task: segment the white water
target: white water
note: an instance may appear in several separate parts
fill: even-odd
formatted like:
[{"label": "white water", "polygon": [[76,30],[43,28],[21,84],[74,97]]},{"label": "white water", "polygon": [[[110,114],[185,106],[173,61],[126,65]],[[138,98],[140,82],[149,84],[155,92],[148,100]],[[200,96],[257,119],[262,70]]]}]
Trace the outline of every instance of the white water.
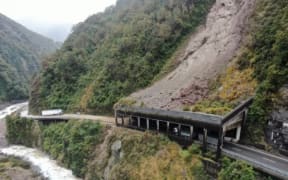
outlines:
[{"label": "white water", "polygon": [[[56,161],[50,159],[49,156],[40,151],[36,149],[29,148],[22,146],[12,146],[0,149],[0,153],[9,156],[14,156],[23,159],[23,160],[28,162],[40,172],[43,177],[52,180],[78,180],[74,175],[73,177],[72,171],[61,167],[57,165]],[[12,105],[0,111],[0,121],[5,119],[5,117],[15,112],[28,105],[27,101],[26,103],[24,103]],[[21,116],[25,115],[27,112],[26,111],[22,112],[21,111]]]},{"label": "white water", "polygon": [[57,165],[56,161],[50,159],[47,155],[36,149],[29,148],[22,146],[11,146],[6,148],[0,149],[0,153],[1,153],[8,156],[15,156],[20,158],[24,160],[25,161],[30,162],[33,166],[37,168],[42,175],[42,176],[51,180],[77,180],[77,178],[73,176],[72,171],[61,167]]},{"label": "white water", "polygon": [[26,103],[15,104],[8,107],[0,111],[0,119],[2,119],[9,115],[10,115],[15,112],[24,107],[28,105],[28,102],[24,102]]}]

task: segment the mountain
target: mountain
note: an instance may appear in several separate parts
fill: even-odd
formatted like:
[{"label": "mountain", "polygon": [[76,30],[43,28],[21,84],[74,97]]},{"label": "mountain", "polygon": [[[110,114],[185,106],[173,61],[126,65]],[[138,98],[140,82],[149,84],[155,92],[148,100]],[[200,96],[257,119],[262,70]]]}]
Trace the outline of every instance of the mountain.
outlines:
[{"label": "mountain", "polygon": [[10,19],[2,14],[0,14],[0,86],[0,101],[20,99],[28,97],[28,83],[33,74],[39,71],[41,62],[44,57],[54,52],[60,46],[53,41],[36,33],[32,32],[16,22]]},{"label": "mountain", "polygon": [[43,70],[38,77],[34,80],[30,106],[31,110],[37,113],[42,109],[51,108],[62,108],[69,111],[102,112],[111,112],[114,103],[169,109],[178,109],[204,112],[224,115],[245,98],[254,96],[255,100],[251,107],[247,123],[247,141],[265,143],[264,130],[267,126],[267,122],[277,119],[283,124],[283,119],[287,118],[287,86],[288,82],[287,47],[287,24],[287,3],[283,1],[255,0],[247,1],[243,0],[195,1],[190,0],[180,1],[156,0],[158,1],[119,0],[115,6],[108,8],[105,12],[91,16],[86,21],[75,26],[72,33],[59,51],[46,61]]},{"label": "mountain", "polygon": [[48,108],[62,108],[67,110],[107,112],[111,112],[114,103],[138,89],[143,88],[150,84],[162,68],[172,55],[175,50],[188,35],[196,30],[199,25],[202,24],[214,0],[199,1],[191,0],[180,1],[172,0],[149,0],[145,1],[137,0],[119,0],[116,5],[106,9],[105,13],[100,13],[89,17],[86,21],[75,26],[72,33],[64,43],[60,51],[46,61],[44,68],[39,77],[34,81],[31,99],[31,110],[39,111]]},{"label": "mountain", "polygon": [[[254,100],[249,110],[247,120],[243,127],[240,144],[258,147],[271,153],[276,151],[288,155],[288,60],[288,5],[287,0],[221,0],[213,1],[189,0],[180,1],[174,0],[118,0],[116,6],[108,8],[105,12],[91,16],[84,22],[77,25],[61,49],[43,63],[43,69],[33,82],[30,100],[30,109],[34,114],[45,108],[62,108],[67,111],[99,112],[112,112],[113,104],[139,106],[167,109],[177,109],[215,114],[224,116],[242,101],[253,95]],[[65,124],[55,124],[45,128],[40,136],[45,141],[43,149],[72,169],[74,174],[90,179],[178,179],[207,179],[196,175],[207,174],[201,165],[195,170],[198,161],[211,158],[211,151],[199,155],[192,154],[201,151],[194,145],[186,149],[170,144],[168,139],[149,132],[143,133],[120,128],[108,127],[101,132],[101,127],[90,125],[81,125],[84,121],[72,121]],[[234,161],[223,157],[220,162],[221,166],[218,172],[218,179],[274,179],[254,170],[240,161]],[[101,133],[106,137],[94,136],[93,133]],[[30,133],[34,135],[30,128],[26,128]],[[89,154],[89,145],[93,150]],[[17,117],[19,122],[26,122]],[[210,131],[208,136],[215,133]]]},{"label": "mountain", "polygon": [[[108,8],[105,12],[91,16],[84,22],[77,25],[60,50],[46,61],[43,70],[33,83],[30,107],[34,113],[39,113],[41,109],[52,108],[62,108],[68,111],[101,112],[112,112],[114,103],[168,109],[178,109],[203,112],[224,115],[248,97],[254,96],[254,102],[250,109],[246,126],[246,140],[252,143],[269,143],[265,137],[269,137],[264,130],[270,124],[274,124],[280,132],[288,124],[287,109],[288,80],[287,47],[288,5],[287,1],[265,0],[235,1],[229,0],[205,1],[187,0],[183,1],[163,0],[119,0],[115,6]],[[283,140],[281,147],[288,147],[287,140]]]}]

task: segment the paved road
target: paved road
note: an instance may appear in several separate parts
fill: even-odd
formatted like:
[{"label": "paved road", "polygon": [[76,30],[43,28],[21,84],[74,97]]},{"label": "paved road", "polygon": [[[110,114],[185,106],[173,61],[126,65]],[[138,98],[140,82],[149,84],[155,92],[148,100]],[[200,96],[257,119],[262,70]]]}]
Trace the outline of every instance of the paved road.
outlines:
[{"label": "paved road", "polygon": [[22,117],[31,118],[31,119],[44,120],[58,119],[63,120],[69,120],[73,119],[80,120],[87,120],[98,121],[107,124],[115,124],[115,120],[114,117],[102,116],[91,115],[71,114],[63,114],[65,115],[48,116],[42,116],[26,115],[22,115]]},{"label": "paved road", "polygon": [[243,160],[254,167],[255,168],[268,173],[282,179],[288,179],[288,158],[280,157],[281,156],[276,156],[260,150],[253,148],[236,144],[225,143],[223,147],[223,153],[233,158]]}]

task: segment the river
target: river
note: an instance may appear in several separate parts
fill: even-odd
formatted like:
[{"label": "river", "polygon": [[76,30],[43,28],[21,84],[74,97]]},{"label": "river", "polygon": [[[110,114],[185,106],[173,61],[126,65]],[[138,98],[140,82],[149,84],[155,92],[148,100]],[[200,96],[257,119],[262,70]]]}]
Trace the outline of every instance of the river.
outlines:
[{"label": "river", "polygon": [[23,103],[12,105],[2,110],[0,110],[0,154],[17,157],[25,161],[30,163],[32,167],[38,171],[45,179],[56,180],[77,180],[79,179],[74,176],[73,177],[72,171],[64,168],[60,166],[53,160],[49,158],[49,156],[37,149],[28,148],[23,146],[7,146],[7,143],[5,137],[5,117],[17,111],[28,106],[28,102],[24,103]]}]

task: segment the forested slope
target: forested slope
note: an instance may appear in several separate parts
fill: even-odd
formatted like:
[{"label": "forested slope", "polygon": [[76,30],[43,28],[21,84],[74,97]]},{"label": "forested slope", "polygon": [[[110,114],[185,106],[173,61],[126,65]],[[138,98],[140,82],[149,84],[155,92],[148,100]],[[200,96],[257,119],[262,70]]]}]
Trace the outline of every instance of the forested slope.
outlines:
[{"label": "forested slope", "polygon": [[8,100],[12,100],[24,98],[28,98],[28,82],[31,77],[34,73],[38,72],[40,68],[41,58],[55,51],[58,46],[56,43],[51,40],[40,35],[30,31],[21,25],[17,23],[5,16],[0,13],[0,101]]},{"label": "forested slope", "polygon": [[90,17],[84,22],[79,24],[74,28],[73,32],[64,44],[61,50],[45,62],[44,69],[34,83],[30,102],[31,110],[37,112],[44,108],[61,108],[71,110],[106,112],[111,110],[114,103],[122,97],[126,96],[131,93],[150,84],[153,79],[161,70],[164,65],[186,35],[195,30],[197,26],[203,22],[214,0],[187,0],[183,1],[171,0],[149,0],[145,1],[137,0],[118,0],[116,5],[106,9],[104,13],[97,14]]}]

